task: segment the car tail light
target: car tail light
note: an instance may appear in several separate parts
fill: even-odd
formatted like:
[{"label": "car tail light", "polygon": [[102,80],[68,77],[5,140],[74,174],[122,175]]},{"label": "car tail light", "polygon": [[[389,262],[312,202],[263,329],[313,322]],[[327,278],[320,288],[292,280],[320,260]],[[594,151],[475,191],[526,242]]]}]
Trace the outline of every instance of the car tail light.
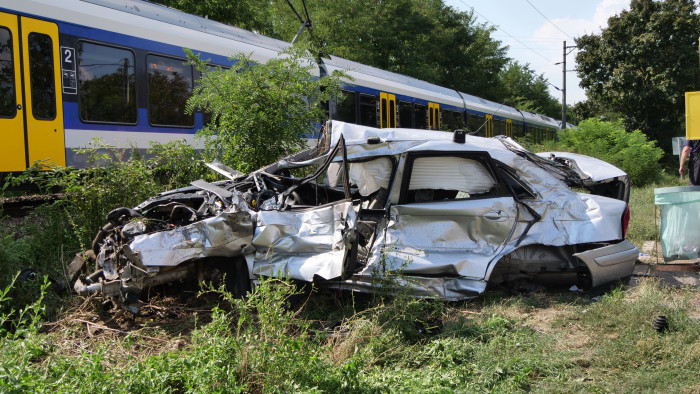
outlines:
[{"label": "car tail light", "polygon": [[629,205],[626,205],[625,210],[622,216],[622,236],[623,240],[626,236],[626,235],[628,228],[630,217],[630,212]]}]

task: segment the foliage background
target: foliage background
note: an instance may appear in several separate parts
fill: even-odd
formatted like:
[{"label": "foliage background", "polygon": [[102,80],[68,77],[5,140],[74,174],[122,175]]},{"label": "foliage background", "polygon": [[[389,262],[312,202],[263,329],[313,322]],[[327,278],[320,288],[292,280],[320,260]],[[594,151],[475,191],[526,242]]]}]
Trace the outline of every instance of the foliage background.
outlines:
[{"label": "foliage background", "polygon": [[561,148],[566,151],[570,151],[594,157],[615,165],[627,173],[633,185],[645,185],[658,180],[663,170],[658,162],[663,155],[663,150],[656,146],[656,141],[649,141],[645,135],[638,129],[628,133],[620,120],[609,122],[592,118],[580,122],[577,128],[559,133]]},{"label": "foliage background", "polygon": [[323,121],[326,115],[323,103],[340,94],[342,73],[335,71],[331,74],[316,79],[311,77],[312,71],[316,66],[308,61],[308,51],[302,46],[294,46],[287,51],[263,64],[253,62],[247,54],[237,54],[231,58],[236,63],[228,69],[211,69],[207,62],[187,50],[191,62],[197,66],[202,75],[187,105],[188,111],[202,109],[212,114],[212,122],[198,133],[204,137],[210,155],[218,158],[227,165],[245,173],[252,171],[305,147],[304,134],[311,134],[315,126]]},{"label": "foliage background", "polygon": [[[561,115],[560,101],[549,94],[546,79],[532,71],[527,63],[507,58],[504,44],[493,37],[494,27],[478,23],[472,12],[461,12],[444,4],[442,0],[355,0],[347,2],[308,0],[306,4],[313,23],[311,33],[303,33],[300,40],[312,43],[326,53],[421,79],[443,86],[559,119]],[[600,33],[576,37],[578,73],[589,99],[569,107],[567,119],[571,124],[589,118],[611,121],[620,120],[627,131],[639,130],[670,154],[670,137],[684,135],[684,92],[700,90],[697,53],[700,19],[694,0],[631,0],[630,9],[609,19],[607,28]],[[213,0],[156,0],[157,2],[290,42],[301,24],[285,0],[273,0],[268,2]],[[304,18],[302,1],[296,0],[291,2]]]},{"label": "foliage background", "polygon": [[630,9],[608,20],[608,27],[599,34],[585,35],[576,39],[579,52],[576,58],[581,85],[585,88],[590,102],[580,105],[579,115],[585,117],[610,115],[610,110],[620,115],[627,130],[639,130],[668,152],[671,148],[670,138],[684,134],[684,92],[700,90],[700,82],[698,74],[698,39],[700,35],[700,15],[694,0],[631,0]]}]

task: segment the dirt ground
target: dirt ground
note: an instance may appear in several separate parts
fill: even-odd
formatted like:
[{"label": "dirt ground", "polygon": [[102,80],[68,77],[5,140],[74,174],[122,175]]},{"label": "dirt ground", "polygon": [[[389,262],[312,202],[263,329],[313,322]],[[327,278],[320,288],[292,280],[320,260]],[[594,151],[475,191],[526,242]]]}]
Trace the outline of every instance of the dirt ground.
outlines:
[{"label": "dirt ground", "polygon": [[653,277],[658,278],[663,286],[672,287],[687,287],[698,288],[700,284],[700,272],[697,272],[700,268],[698,260],[680,260],[669,262],[665,262],[661,254],[661,246],[656,241],[646,241],[642,248],[638,263],[634,271],[630,285],[633,286],[637,284],[641,278],[648,277]]}]

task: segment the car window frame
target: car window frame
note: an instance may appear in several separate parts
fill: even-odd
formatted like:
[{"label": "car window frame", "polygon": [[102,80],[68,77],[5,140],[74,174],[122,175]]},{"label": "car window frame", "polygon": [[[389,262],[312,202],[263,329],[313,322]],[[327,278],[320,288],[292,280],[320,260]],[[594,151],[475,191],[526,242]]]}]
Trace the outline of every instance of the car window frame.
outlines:
[{"label": "car window frame", "polygon": [[[509,197],[514,198],[512,191],[501,177],[497,168],[490,155],[485,151],[423,151],[419,152],[411,152],[406,155],[403,174],[401,182],[398,205],[433,203],[443,203],[455,201],[466,201],[492,198]],[[496,185],[490,192],[467,198],[459,198],[445,200],[418,202],[408,201],[409,186],[415,160],[423,157],[455,157],[475,160],[484,166],[492,177],[496,181]]]}]

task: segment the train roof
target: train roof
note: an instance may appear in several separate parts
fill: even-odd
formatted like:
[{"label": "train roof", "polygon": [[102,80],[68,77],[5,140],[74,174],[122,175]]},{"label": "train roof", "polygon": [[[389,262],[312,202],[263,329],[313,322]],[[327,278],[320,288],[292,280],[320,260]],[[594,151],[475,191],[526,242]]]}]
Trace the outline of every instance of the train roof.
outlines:
[{"label": "train roof", "polygon": [[237,40],[248,44],[278,51],[284,50],[292,45],[290,43],[272,38],[250,31],[180,11],[163,5],[141,0],[78,0],[85,3],[89,3],[174,25],[210,34],[224,38]]},{"label": "train roof", "polygon": [[[374,85],[385,85],[388,91],[400,93],[409,92],[413,95],[418,91],[421,98],[420,92],[426,97],[438,95],[445,101],[449,101],[454,105],[460,107],[466,106],[467,108],[489,114],[514,118],[523,118],[523,112],[507,105],[483,99],[479,97],[447,88],[414,78],[352,61],[335,56],[330,55],[323,58],[328,73],[337,70],[345,70],[358,83],[364,81],[370,82]],[[552,124],[538,117],[529,117],[527,121],[541,125],[552,126]]]},{"label": "train roof", "polygon": [[[113,29],[124,34],[134,34],[180,47],[189,46],[196,41],[201,47],[190,46],[198,50],[226,56],[239,52],[246,53],[254,52],[253,60],[265,61],[277,53],[291,47],[290,43],[187,13],[162,5],[141,0],[24,0],[7,8],[18,8],[37,15],[45,15],[78,25],[84,25],[95,28]],[[552,118],[518,109],[414,78],[334,56],[328,55],[323,59],[328,72],[338,69],[344,70],[359,84],[364,82],[375,89],[449,104],[488,114],[516,119],[546,127],[560,127],[561,122]],[[116,18],[116,11],[160,22],[155,24],[145,24],[135,19]],[[79,7],[80,3],[91,6],[85,10]],[[228,40],[235,41],[236,45],[227,44]],[[186,33],[193,30],[199,34]],[[126,26],[117,29],[122,23]],[[213,36],[217,39],[206,38]]]}]

